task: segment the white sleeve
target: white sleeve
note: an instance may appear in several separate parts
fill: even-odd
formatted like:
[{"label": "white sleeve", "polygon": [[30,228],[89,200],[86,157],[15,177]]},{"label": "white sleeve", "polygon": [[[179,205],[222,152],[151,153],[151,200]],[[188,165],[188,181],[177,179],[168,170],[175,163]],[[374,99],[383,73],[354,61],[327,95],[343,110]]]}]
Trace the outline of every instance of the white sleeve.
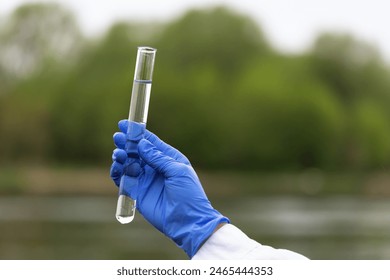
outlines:
[{"label": "white sleeve", "polygon": [[226,224],[214,233],[210,237],[203,245],[193,257],[192,260],[230,260],[234,259],[236,260],[240,259],[253,260],[259,259],[266,260],[302,260],[307,258],[297,253],[283,249],[276,249],[269,246],[262,245],[259,243],[251,239],[238,228],[230,224]]}]

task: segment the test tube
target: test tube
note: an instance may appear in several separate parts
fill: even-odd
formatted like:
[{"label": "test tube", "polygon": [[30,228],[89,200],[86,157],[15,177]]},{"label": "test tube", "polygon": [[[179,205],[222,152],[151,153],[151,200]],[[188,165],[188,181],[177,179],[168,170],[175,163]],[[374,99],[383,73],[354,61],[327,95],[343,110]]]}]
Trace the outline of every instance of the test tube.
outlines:
[{"label": "test tube", "polygon": [[[131,125],[132,121],[140,124],[146,126],[152,82],[152,77],[156,52],[156,48],[146,47],[138,47],[135,70],[129,114],[128,119],[130,123],[129,127],[128,134],[133,135],[138,133],[131,133],[131,129],[135,129],[136,127]],[[131,198],[124,190],[121,179],[121,183],[119,187],[119,194],[116,212],[116,218],[120,223],[125,224],[130,223],[134,218],[136,207],[136,201]],[[136,147],[132,147],[133,143],[128,140],[126,144],[126,150],[128,156],[139,160],[138,156],[136,152]]]}]

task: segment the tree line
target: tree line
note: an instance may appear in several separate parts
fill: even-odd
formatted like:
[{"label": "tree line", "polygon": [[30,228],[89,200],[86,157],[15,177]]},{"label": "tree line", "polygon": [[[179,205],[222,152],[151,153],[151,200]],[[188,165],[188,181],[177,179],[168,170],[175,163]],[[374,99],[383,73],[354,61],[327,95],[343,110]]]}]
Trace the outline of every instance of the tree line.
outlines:
[{"label": "tree line", "polygon": [[137,46],[148,45],[158,48],[157,53],[148,122],[148,128],[187,155],[198,168],[276,170],[318,168],[329,170],[370,169],[390,167],[390,90],[389,69],[374,46],[346,34],[325,33],[319,35],[310,49],[300,54],[281,54],[273,48],[257,23],[247,16],[223,7],[203,10],[193,10],[169,22],[155,23],[116,22],[100,37],[89,38],[82,33],[71,11],[57,4],[27,4],[18,8],[10,15],[4,18],[0,31],[0,162],[29,162],[83,164],[108,164],[113,147],[112,135],[117,129],[117,120],[127,118]]}]

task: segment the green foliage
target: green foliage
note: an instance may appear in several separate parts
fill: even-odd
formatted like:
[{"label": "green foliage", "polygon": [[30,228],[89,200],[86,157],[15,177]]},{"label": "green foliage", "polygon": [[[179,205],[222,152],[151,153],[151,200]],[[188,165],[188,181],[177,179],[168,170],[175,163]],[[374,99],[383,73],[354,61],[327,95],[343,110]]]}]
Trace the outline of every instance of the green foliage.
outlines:
[{"label": "green foliage", "polygon": [[72,14],[62,7],[56,4],[47,4],[34,3],[21,6],[14,11],[2,28],[0,32],[1,43],[0,48],[0,65],[4,68],[11,74],[17,77],[25,77],[40,70],[53,60],[65,64],[69,61],[70,55],[77,53],[78,42],[81,38],[81,34]]},{"label": "green foliage", "polygon": [[221,75],[225,82],[234,75],[239,73],[246,62],[250,60],[258,54],[263,54],[268,53],[269,49],[261,32],[254,22],[244,16],[238,15],[224,8],[218,8],[208,11],[191,11],[178,20],[167,25],[157,44],[163,55],[160,63],[169,64],[182,72],[184,71],[187,75],[194,71],[199,72],[197,68],[203,66],[203,64],[212,64]]},{"label": "green foliage", "polygon": [[[340,105],[325,86],[314,78],[308,70],[306,65],[299,59],[290,59],[279,57],[254,62],[252,67],[248,67],[243,74],[243,80],[239,81],[236,91],[237,108],[240,112],[235,113],[235,118],[230,121],[236,123],[235,127],[247,126],[245,131],[238,134],[236,138],[246,139],[248,147],[245,151],[239,151],[237,157],[242,153],[264,167],[273,169],[281,167],[300,168],[304,167],[317,166],[326,167],[330,162],[335,161],[335,152],[343,125],[343,114]],[[245,116],[245,119],[240,119],[240,116]],[[242,159],[243,163],[248,160]]]},{"label": "green foliage", "polygon": [[364,167],[374,167],[379,168],[389,164],[390,160],[389,156],[390,152],[390,128],[389,117],[384,108],[375,102],[369,100],[365,101],[361,99],[354,109],[354,132],[355,164]]},{"label": "green foliage", "polygon": [[[16,10],[0,30],[1,45],[0,50],[0,161],[23,160],[108,164],[113,147],[112,138],[118,120],[127,118],[136,51],[138,45],[150,45],[158,48],[148,122],[148,128],[187,155],[195,166],[204,168],[259,169],[273,170],[314,168],[333,169],[376,168],[390,165],[390,91],[389,70],[373,47],[346,35],[324,34],[319,37],[310,52],[300,56],[280,55],[270,47],[258,26],[250,19],[225,8],[191,11],[176,20],[162,25],[119,23],[112,26],[102,38],[86,39],[82,36],[72,15],[57,5],[29,4]],[[26,58],[33,63],[10,67],[10,51],[15,51],[19,60]],[[54,47],[59,38],[69,39],[71,44],[59,54]],[[19,40],[21,29],[30,32],[27,40]],[[32,21],[30,30],[25,24]]]},{"label": "green foliage", "polygon": [[[389,74],[387,69],[384,68],[378,52],[374,47],[364,42],[358,41],[349,35],[337,34],[324,34],[319,36],[314,45],[311,55],[312,64],[314,70],[323,81],[328,84],[339,97],[341,101],[347,104],[353,103],[356,98],[371,94],[383,95],[384,91],[379,88],[383,86],[388,89],[390,84],[383,76]],[[385,94],[389,97],[388,90]]]},{"label": "green foliage", "polygon": [[[97,46],[93,46],[83,53],[82,58],[77,67],[70,74],[65,85],[61,88],[57,97],[53,103],[53,115],[50,122],[53,141],[52,146],[53,157],[69,160],[75,160],[86,162],[104,158],[102,153],[96,151],[109,150],[112,145],[111,135],[114,130],[113,126],[115,121],[120,118],[120,112],[124,112],[128,106],[127,102],[129,89],[131,88],[131,50],[136,48],[132,44],[124,26],[114,26]],[[93,137],[97,141],[90,141]],[[122,100],[126,105],[122,106]]]}]

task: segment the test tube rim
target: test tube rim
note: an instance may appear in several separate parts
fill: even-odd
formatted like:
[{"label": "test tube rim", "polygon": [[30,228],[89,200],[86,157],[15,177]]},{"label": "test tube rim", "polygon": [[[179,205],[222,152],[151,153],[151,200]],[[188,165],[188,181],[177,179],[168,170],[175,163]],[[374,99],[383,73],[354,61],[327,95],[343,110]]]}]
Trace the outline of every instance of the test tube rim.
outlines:
[{"label": "test tube rim", "polygon": [[157,49],[152,47],[146,46],[139,46],[138,49],[139,51],[151,53],[155,53],[157,50]]}]

